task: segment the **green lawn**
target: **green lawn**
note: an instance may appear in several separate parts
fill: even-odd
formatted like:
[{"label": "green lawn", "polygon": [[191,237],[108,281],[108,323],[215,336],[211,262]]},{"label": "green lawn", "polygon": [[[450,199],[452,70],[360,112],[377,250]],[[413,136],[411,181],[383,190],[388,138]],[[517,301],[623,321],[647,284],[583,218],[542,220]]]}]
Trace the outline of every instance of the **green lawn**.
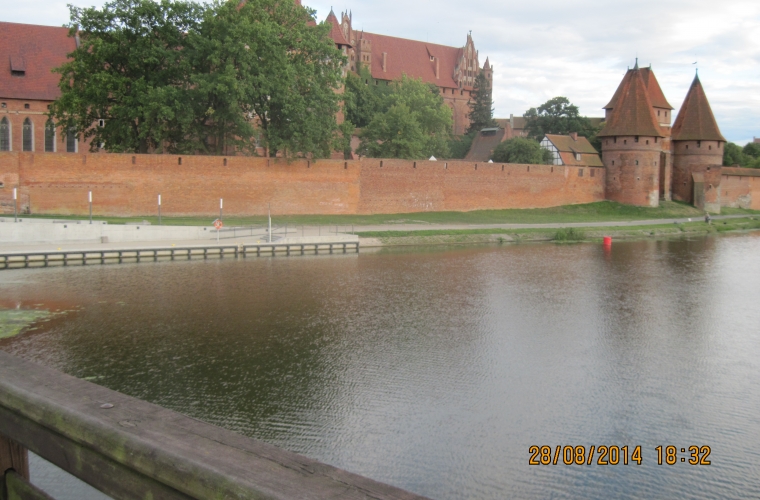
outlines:
[{"label": "green lawn", "polygon": [[[690,217],[702,217],[704,213],[687,204],[676,202],[662,202],[658,208],[637,207],[606,201],[587,204],[538,209],[485,210],[466,212],[424,212],[401,214],[355,215],[272,215],[274,224],[282,225],[286,223],[296,225],[361,225],[419,223],[444,224],[488,224],[511,223],[557,223],[636,220]],[[162,217],[162,223],[166,225],[210,225],[217,216],[212,214],[206,217]],[[94,217],[95,220],[104,220],[111,224],[119,224],[148,221],[152,224],[158,224],[158,216],[145,216],[141,217]],[[223,218],[227,226],[257,225],[266,223],[266,217],[261,216],[249,217],[239,217],[232,216]],[[760,214],[760,211],[754,211],[738,209],[724,209],[723,214]],[[40,217],[58,219],[86,219],[86,216],[50,216],[27,215],[23,217]]]}]

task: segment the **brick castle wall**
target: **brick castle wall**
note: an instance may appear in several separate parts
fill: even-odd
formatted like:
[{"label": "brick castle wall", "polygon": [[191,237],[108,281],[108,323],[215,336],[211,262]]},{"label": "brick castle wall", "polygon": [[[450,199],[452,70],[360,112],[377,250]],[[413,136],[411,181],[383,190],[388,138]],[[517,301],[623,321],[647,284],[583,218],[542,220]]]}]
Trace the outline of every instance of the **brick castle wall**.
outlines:
[{"label": "brick castle wall", "polygon": [[760,210],[760,170],[743,168],[723,167],[719,188],[721,192],[720,194],[721,206]]},{"label": "brick castle wall", "polygon": [[142,216],[157,214],[157,195],[162,194],[162,214],[181,216],[213,215],[219,212],[219,199],[224,198],[224,213],[230,215],[264,215],[270,202],[274,214],[357,214],[519,208],[536,208],[601,201],[604,197],[605,170],[601,168],[477,163],[460,161],[419,161],[367,159],[356,161],[330,160],[309,161],[240,157],[108,154],[51,154],[9,152],[0,154],[0,209],[6,213],[13,211],[12,188],[19,185],[19,210],[29,209],[33,214],[88,214],[87,191],[93,191],[93,214]]},{"label": "brick castle wall", "polygon": [[660,189],[659,185],[660,179],[661,144],[652,137],[619,136],[615,138],[605,137],[602,143],[602,160],[607,170],[606,185],[606,195],[607,199],[630,205],[657,207],[659,203]]},{"label": "brick castle wall", "polygon": [[721,183],[721,176],[720,172],[723,160],[723,147],[721,141],[674,141],[673,154],[673,172],[672,189],[673,199],[692,203],[694,185],[692,173],[700,173],[704,174],[705,206],[712,211],[721,205],[720,191],[718,187]]}]

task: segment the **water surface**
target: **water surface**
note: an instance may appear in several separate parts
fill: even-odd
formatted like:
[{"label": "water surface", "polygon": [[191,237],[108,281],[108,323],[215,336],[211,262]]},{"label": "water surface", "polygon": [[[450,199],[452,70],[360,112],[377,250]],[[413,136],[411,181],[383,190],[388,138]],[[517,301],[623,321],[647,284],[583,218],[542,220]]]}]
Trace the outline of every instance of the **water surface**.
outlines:
[{"label": "water surface", "polygon": [[[15,338],[0,341],[3,350],[336,466],[434,498],[746,498],[760,495],[760,235],[753,235],[678,241],[615,242],[611,253],[596,245],[526,245],[398,250],[349,255],[129,264],[78,268],[5,271],[0,275],[0,302],[25,308],[47,303],[67,312]],[[530,445],[642,446],[643,465],[528,466]],[[657,445],[712,446],[711,465],[657,465]]]}]

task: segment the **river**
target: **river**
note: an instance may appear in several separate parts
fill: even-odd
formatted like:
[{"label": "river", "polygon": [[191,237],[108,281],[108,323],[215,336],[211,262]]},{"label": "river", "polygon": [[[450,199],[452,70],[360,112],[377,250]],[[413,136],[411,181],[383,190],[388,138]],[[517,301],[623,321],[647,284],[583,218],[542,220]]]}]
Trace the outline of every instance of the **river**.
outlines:
[{"label": "river", "polygon": [[[2,350],[362,475],[438,499],[481,498],[760,498],[760,233],[746,235],[663,241],[614,242],[611,252],[596,244],[525,244],[477,247],[410,248],[355,254],[169,262],[3,271],[0,275],[0,302],[7,307],[48,309],[62,312],[16,337],[0,341]],[[593,446],[641,447],[641,464],[598,465],[596,455],[591,465],[528,465],[531,446],[551,446],[552,459],[557,446]],[[709,464],[689,465],[689,446],[710,446]],[[656,447],[676,446],[678,463],[659,465]]]}]

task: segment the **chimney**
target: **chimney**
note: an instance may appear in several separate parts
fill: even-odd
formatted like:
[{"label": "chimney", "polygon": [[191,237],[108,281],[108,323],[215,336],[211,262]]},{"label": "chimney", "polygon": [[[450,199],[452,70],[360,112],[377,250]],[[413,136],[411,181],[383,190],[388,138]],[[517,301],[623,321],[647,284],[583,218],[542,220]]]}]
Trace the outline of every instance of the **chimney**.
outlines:
[{"label": "chimney", "polygon": [[578,139],[578,135],[577,132],[574,132],[570,133],[571,138],[575,141],[579,140]]},{"label": "chimney", "polygon": [[387,52],[383,52],[382,55],[382,68],[383,72],[386,72],[387,70]]},{"label": "chimney", "polygon": [[435,57],[435,75],[436,79],[438,79],[440,78],[439,69],[440,64],[439,63],[439,58],[437,57]]}]

